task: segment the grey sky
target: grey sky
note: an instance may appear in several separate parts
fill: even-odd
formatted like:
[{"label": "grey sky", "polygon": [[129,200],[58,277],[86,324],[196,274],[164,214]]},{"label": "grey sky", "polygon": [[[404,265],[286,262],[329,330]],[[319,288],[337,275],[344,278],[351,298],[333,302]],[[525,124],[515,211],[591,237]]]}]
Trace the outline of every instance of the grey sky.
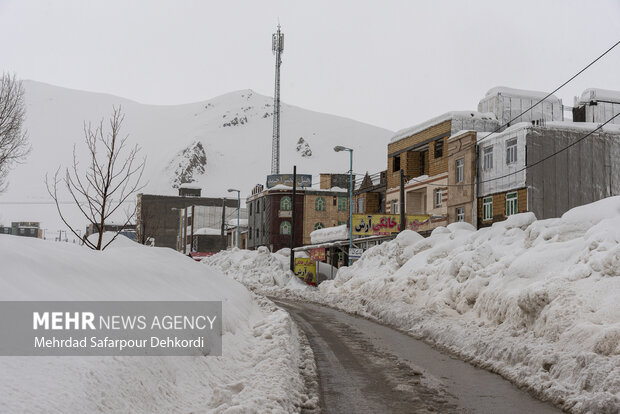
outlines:
[{"label": "grey sky", "polygon": [[[115,94],[145,103],[176,104],[208,99],[233,90],[250,88],[267,95],[273,95],[273,61],[270,38],[279,18],[285,35],[282,99],[288,103],[323,112],[345,116],[394,130],[411,125],[449,110],[474,109],[486,90],[498,85],[527,89],[551,90],[620,39],[620,0],[568,1],[390,1],[374,2],[352,1],[160,1],[48,1],[0,0],[0,71],[16,72],[19,77],[72,88]],[[588,87],[620,90],[620,47],[558,94],[566,105],[572,105],[572,97]]]}]

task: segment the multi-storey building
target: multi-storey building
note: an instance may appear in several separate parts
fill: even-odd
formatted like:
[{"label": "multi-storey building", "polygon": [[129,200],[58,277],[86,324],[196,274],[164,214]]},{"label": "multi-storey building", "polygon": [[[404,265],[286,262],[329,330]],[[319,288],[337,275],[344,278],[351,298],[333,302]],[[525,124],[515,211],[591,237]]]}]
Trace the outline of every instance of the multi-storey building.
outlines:
[{"label": "multi-storey building", "polygon": [[[348,192],[349,180],[349,174],[320,174],[320,188],[300,187],[296,190],[295,213],[295,247],[310,243],[310,233],[315,230],[347,223],[349,214],[349,196]],[[260,246],[268,246],[272,252],[283,248],[290,247],[291,241],[293,201],[292,196],[292,187],[279,184],[267,189],[260,185],[256,187],[247,201],[248,215],[248,248],[254,249]]]},{"label": "multi-storey building", "polygon": [[429,229],[447,224],[448,176],[448,154],[447,139],[461,130],[491,131],[500,126],[494,115],[481,113],[474,111],[463,112],[449,112],[418,125],[397,132],[388,145],[388,157],[386,207],[387,213],[400,214],[400,205],[401,169],[403,177],[405,214],[410,215],[431,215]]}]

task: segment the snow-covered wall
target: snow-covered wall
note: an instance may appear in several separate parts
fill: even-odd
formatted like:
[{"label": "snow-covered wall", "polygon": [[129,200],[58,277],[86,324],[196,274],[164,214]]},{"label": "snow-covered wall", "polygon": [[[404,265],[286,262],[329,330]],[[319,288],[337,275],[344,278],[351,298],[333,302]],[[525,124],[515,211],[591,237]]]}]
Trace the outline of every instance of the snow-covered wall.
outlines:
[{"label": "snow-covered wall", "polygon": [[548,94],[544,92],[523,90],[503,87],[496,87],[488,91],[483,99],[481,99],[478,105],[478,111],[494,113],[501,124],[505,124],[516,118],[510,125],[521,122],[528,122],[542,119],[546,121],[563,121],[563,106],[561,100],[554,95],[552,95],[543,102],[525,113],[521,116],[518,115],[545,97]]},{"label": "snow-covered wall", "polygon": [[[479,134],[479,152],[478,175],[479,179],[478,194],[479,197],[492,194],[525,187],[526,175],[526,171],[517,172],[525,167],[526,157],[525,151],[526,145],[526,135],[531,124],[523,123],[509,128],[503,132],[491,135],[483,134]],[[517,162],[507,163],[506,153],[507,149],[507,142],[515,138],[517,139]],[[491,149],[493,156],[493,163],[492,168],[484,169],[484,154],[487,149]]]}]

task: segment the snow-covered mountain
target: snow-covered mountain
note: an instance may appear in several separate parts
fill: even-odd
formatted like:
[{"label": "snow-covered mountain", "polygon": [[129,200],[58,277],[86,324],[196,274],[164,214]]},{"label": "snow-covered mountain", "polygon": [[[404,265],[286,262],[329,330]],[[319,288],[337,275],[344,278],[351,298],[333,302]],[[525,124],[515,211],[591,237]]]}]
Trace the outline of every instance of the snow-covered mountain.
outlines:
[{"label": "snow-covered mountain", "polygon": [[[83,135],[83,122],[96,123],[110,116],[113,105],[121,105],[125,116],[122,132],[130,135],[129,142],[140,145],[148,159],[145,174],[148,184],[144,193],[176,194],[178,185],[189,182],[201,186],[205,196],[231,196],[226,190],[231,187],[242,189],[242,197],[249,194],[255,184],[265,182],[266,175],[270,173],[273,99],[250,90],[235,91],[203,102],[171,106],[147,105],[110,95],[68,89],[32,81],[25,81],[27,112],[26,126],[32,145],[32,151],[26,162],[9,173],[9,190],[0,196],[0,224],[6,225],[12,221],[40,221],[51,230],[61,228],[57,214],[44,185],[45,173],[52,175],[60,165],[70,164],[74,143],[80,157],[84,156]],[[355,173],[374,172],[385,168],[387,145],[391,131],[349,119],[282,104],[281,113],[281,173],[289,173],[296,164],[298,173],[314,175],[313,181],[318,183],[318,174],[322,172],[347,172],[349,167],[347,154],[332,151],[335,144],[354,148],[354,169]],[[74,210],[70,215],[74,221],[81,220]],[[62,198],[69,201],[68,195]]]}]

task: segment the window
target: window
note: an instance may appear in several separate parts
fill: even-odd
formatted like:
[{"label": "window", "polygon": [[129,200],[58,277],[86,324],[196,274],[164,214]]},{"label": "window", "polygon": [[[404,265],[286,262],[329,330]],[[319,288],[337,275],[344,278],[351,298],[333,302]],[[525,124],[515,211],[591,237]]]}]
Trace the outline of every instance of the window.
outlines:
[{"label": "window", "polygon": [[251,226],[249,229],[248,236],[249,239],[252,239],[253,230]]},{"label": "window", "polygon": [[259,239],[259,230],[257,227],[256,232],[256,239]]},{"label": "window", "polygon": [[461,158],[456,160],[456,182],[458,183],[463,182],[464,178],[464,160],[465,159]]},{"label": "window", "polygon": [[517,140],[518,139],[514,138],[509,140],[506,143],[506,164],[516,163],[517,159]]},{"label": "window", "polygon": [[465,214],[464,207],[460,207],[456,208],[456,218],[457,222],[463,222],[465,218]]},{"label": "window", "polygon": [[443,139],[439,140],[434,142],[434,158],[439,158],[443,156]]},{"label": "window", "polygon": [[285,235],[290,235],[291,233],[291,223],[287,221],[283,221],[280,225],[280,234]]},{"label": "window", "polygon": [[360,213],[364,213],[365,198],[359,198],[357,201],[357,212]]},{"label": "window", "polygon": [[318,211],[325,211],[326,209],[326,203],[324,198],[322,197],[318,197],[315,201],[315,210]]},{"label": "window", "polygon": [[253,207],[250,203],[249,208],[249,216],[252,216]]},{"label": "window", "polygon": [[33,235],[35,234],[35,229],[30,229],[30,234]]},{"label": "window", "polygon": [[435,189],[434,192],[434,203],[435,207],[441,207],[442,205],[442,189]]},{"label": "window", "polygon": [[400,164],[400,155],[397,155],[393,157],[393,171],[398,171],[401,169]]},{"label": "window", "polygon": [[257,200],[256,203],[256,213],[259,213],[260,205],[260,200]]},{"label": "window", "polygon": [[323,223],[319,222],[317,222],[314,226],[314,230],[316,230],[323,229],[324,227]]},{"label": "window", "polygon": [[506,216],[508,216],[519,213],[518,212],[518,201],[517,192],[512,192],[514,193],[510,193],[506,194]]},{"label": "window", "polygon": [[24,228],[20,228],[19,231],[20,234],[24,234],[25,233],[25,229]]},{"label": "window", "polygon": [[399,214],[399,204],[398,200],[394,200],[393,202],[392,200],[392,206],[391,210],[392,214]]},{"label": "window", "polygon": [[483,199],[483,215],[482,219],[485,220],[491,220],[493,217],[493,201],[492,197],[487,197]]},{"label": "window", "polygon": [[483,168],[484,170],[488,170],[493,168],[493,146],[488,146],[483,149]]},{"label": "window", "polygon": [[346,197],[338,197],[338,211],[347,211],[348,203],[348,201]]},{"label": "window", "polygon": [[285,196],[281,198],[280,205],[280,210],[288,211],[291,210],[291,198],[287,196]]}]

